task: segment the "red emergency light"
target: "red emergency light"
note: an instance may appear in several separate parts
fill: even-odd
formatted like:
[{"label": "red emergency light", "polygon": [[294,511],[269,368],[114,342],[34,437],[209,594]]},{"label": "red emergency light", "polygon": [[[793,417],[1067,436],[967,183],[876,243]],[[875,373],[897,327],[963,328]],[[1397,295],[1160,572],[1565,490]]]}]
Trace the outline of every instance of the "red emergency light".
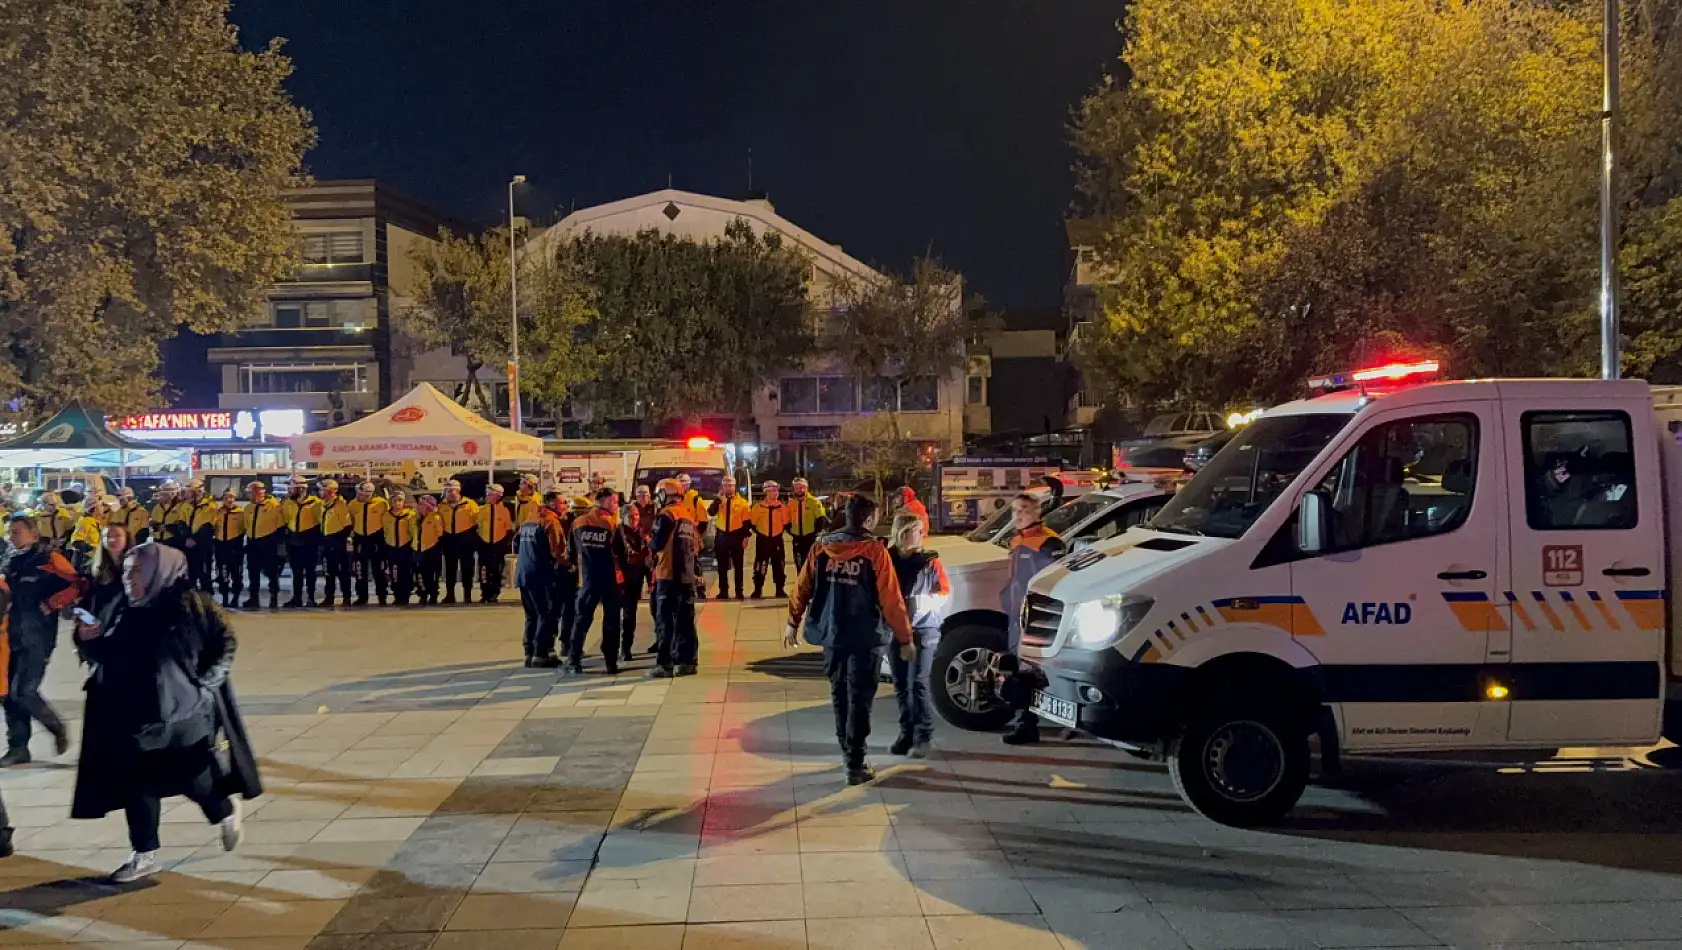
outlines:
[{"label": "red emergency light", "polygon": [[1440,363],[1436,360],[1424,360],[1411,363],[1392,363],[1343,373],[1331,374],[1311,378],[1308,382],[1309,389],[1327,392],[1357,387],[1370,388],[1367,384],[1397,383],[1435,375],[1440,371]]},{"label": "red emergency light", "polygon": [[695,436],[687,439],[686,444],[688,449],[697,451],[711,449],[715,444],[713,439],[703,436]]}]

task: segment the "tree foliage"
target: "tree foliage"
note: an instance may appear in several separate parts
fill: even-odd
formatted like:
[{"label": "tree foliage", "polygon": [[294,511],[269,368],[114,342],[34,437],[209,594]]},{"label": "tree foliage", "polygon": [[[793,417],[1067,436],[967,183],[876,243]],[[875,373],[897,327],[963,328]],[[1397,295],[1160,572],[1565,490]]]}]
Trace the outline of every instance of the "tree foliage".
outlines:
[{"label": "tree foliage", "polygon": [[234,329],[260,308],[266,288],[296,265],[294,233],[280,190],[298,181],[301,159],[314,137],[307,113],[293,104],[282,86],[292,67],[275,43],[256,53],[240,49],[223,0],[0,0],[0,113],[6,117],[0,147],[0,322],[10,358],[0,365],[0,389],[17,393],[25,416],[38,419],[77,395],[115,414],[152,408],[159,387],[157,342],[172,337],[181,325],[199,333]]},{"label": "tree foliage", "polygon": [[853,375],[862,379],[881,377],[897,380],[928,376],[943,377],[963,362],[971,324],[962,306],[962,278],[928,257],[916,260],[906,280],[890,275],[879,278],[849,278],[838,281],[834,288],[835,308],[823,324],[822,348]]},{"label": "tree foliage", "polygon": [[798,249],[785,245],[776,233],[757,234],[740,218],[729,225],[722,240],[699,242],[651,230],[631,236],[584,233],[566,242],[559,253],[594,290],[598,318],[583,335],[602,357],[595,380],[582,390],[586,399],[604,409],[656,420],[684,416],[703,410],[746,410],[755,386],[810,354],[814,336],[806,285],[809,262]]},{"label": "tree foliage", "polygon": [[[1083,196],[1107,230],[1098,252],[1105,316],[1083,353],[1083,367],[1112,395],[1136,402],[1222,402],[1246,395],[1268,400],[1292,396],[1308,374],[1390,355],[1444,354],[1457,374],[1580,374],[1594,367],[1599,89],[1598,4],[1425,0],[1136,0],[1125,21],[1124,76],[1107,80],[1080,105],[1074,130]],[[1629,232],[1631,367],[1681,367],[1673,347],[1679,214],[1655,213],[1678,179],[1677,0],[1647,0],[1631,17]]]}]

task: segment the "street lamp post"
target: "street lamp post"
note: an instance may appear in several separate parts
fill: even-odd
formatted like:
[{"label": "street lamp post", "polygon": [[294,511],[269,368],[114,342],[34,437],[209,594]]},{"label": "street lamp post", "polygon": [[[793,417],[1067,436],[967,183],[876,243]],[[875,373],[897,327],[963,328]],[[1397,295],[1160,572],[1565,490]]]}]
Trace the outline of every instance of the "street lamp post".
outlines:
[{"label": "street lamp post", "polygon": [[1601,205],[1600,210],[1600,291],[1602,366],[1602,378],[1610,380],[1620,378],[1621,363],[1619,325],[1618,284],[1616,264],[1618,226],[1616,161],[1617,157],[1616,122],[1619,94],[1619,0],[1603,0],[1603,87]]},{"label": "street lamp post", "polygon": [[518,312],[517,259],[514,205],[514,186],[526,182],[526,175],[514,175],[508,186],[510,257],[511,323],[511,356],[508,368],[511,428],[519,432],[522,427],[522,418],[519,388],[519,345]]}]

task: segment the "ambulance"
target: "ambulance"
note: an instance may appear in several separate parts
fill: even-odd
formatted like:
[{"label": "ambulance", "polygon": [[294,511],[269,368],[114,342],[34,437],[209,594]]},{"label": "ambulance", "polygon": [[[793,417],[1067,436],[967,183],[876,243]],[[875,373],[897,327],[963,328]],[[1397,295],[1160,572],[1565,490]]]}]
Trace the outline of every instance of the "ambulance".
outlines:
[{"label": "ambulance", "polygon": [[1166,762],[1178,792],[1194,810],[1218,822],[1247,827],[1276,821],[1296,805],[1310,777],[1311,744],[1317,742],[1325,772],[1344,754],[1518,752],[1548,754],[1562,747],[1650,745],[1662,737],[1668,683],[1682,671],[1670,600],[1682,562],[1682,458],[1672,417],[1682,418],[1676,394],[1640,382],[1556,379],[1435,382],[1436,362],[1391,364],[1312,380],[1314,396],[1269,409],[1228,444],[1146,524],[1066,558],[1035,577],[1023,606],[1022,660],[1038,716]]}]

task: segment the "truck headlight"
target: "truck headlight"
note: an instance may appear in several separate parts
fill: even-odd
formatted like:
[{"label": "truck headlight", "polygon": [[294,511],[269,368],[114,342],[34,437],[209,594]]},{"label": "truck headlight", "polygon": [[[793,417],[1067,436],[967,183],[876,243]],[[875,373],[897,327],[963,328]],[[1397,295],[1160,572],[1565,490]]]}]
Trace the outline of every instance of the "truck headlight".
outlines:
[{"label": "truck headlight", "polygon": [[1150,598],[1127,595],[1110,595],[1097,600],[1082,602],[1075,607],[1072,616],[1071,646],[1089,649],[1097,649],[1110,646],[1131,631],[1147,615],[1154,603]]}]

